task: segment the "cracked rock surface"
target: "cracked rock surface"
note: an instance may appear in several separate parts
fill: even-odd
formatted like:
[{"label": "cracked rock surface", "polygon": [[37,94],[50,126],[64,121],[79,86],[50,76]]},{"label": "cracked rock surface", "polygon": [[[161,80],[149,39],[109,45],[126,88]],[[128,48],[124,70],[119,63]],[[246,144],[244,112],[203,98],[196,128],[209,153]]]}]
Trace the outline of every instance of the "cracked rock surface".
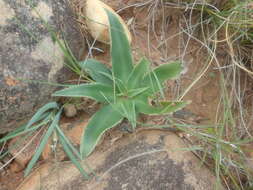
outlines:
[{"label": "cracked rock surface", "polygon": [[[53,163],[47,163],[34,170],[23,182],[16,190],[35,190],[39,189],[48,190],[148,190],[211,190],[215,189],[216,179],[210,171],[189,151],[184,150],[188,147],[177,135],[169,132],[154,130],[149,130],[127,135],[112,144],[108,140],[104,142],[85,160],[97,175],[98,178],[93,177],[86,181],[73,164],[69,162]],[[82,165],[86,168],[86,164]],[[218,189],[223,189],[223,186]]]},{"label": "cracked rock surface", "polygon": [[55,86],[46,85],[38,82],[39,81],[55,83],[60,83],[67,79],[70,73],[64,66],[64,55],[58,44],[53,41],[48,26],[44,23],[47,22],[59,39],[65,39],[76,56],[78,57],[78,51],[82,48],[84,44],[78,29],[75,25],[74,17],[66,0],[56,0],[52,1],[46,0],[35,0],[31,1],[21,0],[0,0],[0,39],[1,43],[0,50],[0,134],[5,133],[14,129],[20,125],[25,119],[29,119],[34,112],[40,107],[51,100],[50,95],[55,89]]}]

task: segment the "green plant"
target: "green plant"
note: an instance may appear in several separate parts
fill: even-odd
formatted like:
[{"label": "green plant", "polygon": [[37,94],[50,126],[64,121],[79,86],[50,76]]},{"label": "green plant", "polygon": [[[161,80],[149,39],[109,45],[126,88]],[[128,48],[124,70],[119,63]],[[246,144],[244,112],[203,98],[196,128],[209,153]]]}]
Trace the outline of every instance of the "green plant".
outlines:
[{"label": "green plant", "polygon": [[35,164],[38,160],[45,146],[48,142],[51,136],[57,137],[53,139],[53,144],[55,148],[58,141],[62,145],[63,149],[72,162],[79,170],[84,177],[88,179],[88,174],[84,170],[80,162],[81,158],[80,154],[65,135],[63,131],[59,128],[59,122],[63,108],[59,106],[56,102],[52,102],[48,103],[38,110],[26,125],[21,126],[21,127],[5,136],[4,138],[0,139],[0,144],[9,140],[13,138],[24,134],[28,136],[34,135],[34,133],[43,128],[46,129],[43,136],[41,141],[36,150],[25,171],[25,177],[29,174]]},{"label": "green plant", "polygon": [[103,107],[93,115],[86,128],[82,137],[80,151],[82,158],[86,157],[92,152],[103,133],[107,130],[117,125],[125,118],[130,122],[133,129],[136,128],[137,117],[140,113],[147,114],[165,114],[173,112],[185,106],[189,102],[176,101],[178,102],[160,101],[154,106],[149,104],[149,98],[153,98],[159,91],[162,92],[163,83],[169,79],[175,79],[180,73],[182,69],[180,63],[176,62],[161,65],[153,70],[150,70],[150,62],[144,58],[134,67],[130,46],[121,24],[117,18],[107,10],[107,14],[110,22],[111,48],[111,53],[112,69],[107,68],[104,64],[92,59],[89,59],[80,63],[80,67],[86,71],[94,81],[90,83],[72,86],[66,89],[61,90],[54,93],[53,96],[78,97],[88,97],[102,103]]}]

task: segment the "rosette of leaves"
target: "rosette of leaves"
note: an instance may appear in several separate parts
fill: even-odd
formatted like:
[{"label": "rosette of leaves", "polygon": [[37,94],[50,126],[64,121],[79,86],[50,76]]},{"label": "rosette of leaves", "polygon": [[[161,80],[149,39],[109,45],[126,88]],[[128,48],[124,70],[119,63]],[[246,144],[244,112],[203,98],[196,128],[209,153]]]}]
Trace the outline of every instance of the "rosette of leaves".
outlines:
[{"label": "rosette of leaves", "polygon": [[77,97],[88,97],[102,103],[103,107],[93,115],[85,129],[81,140],[80,151],[82,158],[86,157],[93,151],[101,136],[106,130],[110,129],[120,123],[125,118],[130,122],[133,129],[136,128],[137,118],[140,113],[147,114],[167,114],[178,110],[185,106],[188,102],[172,102],[166,101],[160,102],[155,106],[149,105],[149,99],[151,98],[163,89],[164,82],[169,79],[174,79],[179,76],[182,69],[180,63],[176,62],[162,65],[152,70],[150,68],[150,63],[146,58],[142,58],[138,64],[134,65],[130,46],[123,28],[117,17],[109,11],[106,10],[110,23],[111,49],[111,58],[112,68],[110,69],[100,62],[93,59],[89,59],[83,62],[80,62],[80,67],[87,72],[94,81],[90,83],[71,86],[72,87],[55,92],[52,96]]}]

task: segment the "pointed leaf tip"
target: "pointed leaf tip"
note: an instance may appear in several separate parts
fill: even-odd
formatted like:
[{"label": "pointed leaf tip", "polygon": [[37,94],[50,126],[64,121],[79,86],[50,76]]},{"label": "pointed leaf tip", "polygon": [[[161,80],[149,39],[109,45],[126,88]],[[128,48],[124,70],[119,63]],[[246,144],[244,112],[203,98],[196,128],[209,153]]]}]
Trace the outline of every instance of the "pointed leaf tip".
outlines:
[{"label": "pointed leaf tip", "polygon": [[128,40],[123,27],[116,15],[115,15],[108,10],[106,10],[106,12],[108,16],[110,24],[111,47],[111,53],[112,65],[113,75],[124,83],[126,83],[129,75],[129,73],[131,73],[133,69],[133,63],[132,54],[129,41]]},{"label": "pointed leaf tip", "polygon": [[94,149],[98,142],[104,132],[120,123],[123,118],[123,116],[111,105],[107,105],[102,108],[93,115],[88,124],[84,132],[81,142],[80,150],[82,158],[84,158],[88,156]]}]

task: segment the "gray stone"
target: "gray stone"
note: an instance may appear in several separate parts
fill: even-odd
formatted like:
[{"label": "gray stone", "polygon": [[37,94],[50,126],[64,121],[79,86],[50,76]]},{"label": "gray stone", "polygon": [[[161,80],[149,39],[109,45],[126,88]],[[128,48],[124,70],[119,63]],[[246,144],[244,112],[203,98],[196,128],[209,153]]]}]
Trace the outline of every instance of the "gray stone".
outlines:
[{"label": "gray stone", "polygon": [[[50,27],[54,30],[59,39],[65,39],[76,56],[78,56],[80,49],[83,49],[84,40],[82,39],[73,15],[67,0],[0,0],[0,39],[1,43],[0,50],[0,134],[5,133],[14,129],[19,126],[18,124],[25,119],[29,119],[34,112],[41,106],[51,100],[50,94],[57,87],[35,82],[36,81],[44,81],[54,83],[60,83],[67,79],[70,73],[64,66],[64,55],[58,44],[53,41],[48,27],[43,21],[47,22]],[[31,79],[33,82],[26,82]]]},{"label": "gray stone", "polygon": [[[43,165],[36,170],[21,184],[17,190],[36,190],[40,188],[44,190],[171,190],[211,190],[215,189],[216,179],[210,171],[205,166],[201,165],[201,161],[196,158],[190,151],[185,151],[186,146],[181,139],[174,134],[167,131],[147,130],[149,131],[141,131],[137,133],[126,135],[121,139],[115,142],[105,141],[87,158],[86,162],[91,166],[98,176],[98,179],[92,178],[85,181],[73,164],[68,162],[55,164],[49,163]],[[223,189],[221,186],[219,189]]]}]

